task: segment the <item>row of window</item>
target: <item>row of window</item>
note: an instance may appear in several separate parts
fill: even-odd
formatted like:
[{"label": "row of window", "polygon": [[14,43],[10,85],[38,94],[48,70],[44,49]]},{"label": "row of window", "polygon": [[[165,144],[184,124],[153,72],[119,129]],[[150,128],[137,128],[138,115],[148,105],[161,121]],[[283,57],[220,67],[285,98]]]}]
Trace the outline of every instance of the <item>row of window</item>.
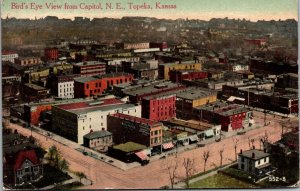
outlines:
[{"label": "row of window", "polygon": [[60,88],[65,87],[74,87],[74,84],[72,83],[69,83],[65,84],[60,84],[59,86]]},{"label": "row of window", "polygon": [[155,135],[159,135],[162,134],[162,130],[154,130],[156,131],[151,131],[151,136]]},{"label": "row of window", "polygon": [[112,141],[112,137],[110,136],[108,137],[106,137],[99,140],[100,139],[96,140],[91,140],[90,143],[92,145],[96,145],[98,143],[99,145],[99,143],[103,144],[106,143],[107,144],[111,142]]},{"label": "row of window", "polygon": [[162,141],[162,137],[154,137],[156,138],[151,138],[151,144],[161,143]]},{"label": "row of window", "polygon": [[[114,81],[112,80],[108,81],[110,80],[105,81],[107,82],[107,86],[114,85]],[[96,82],[95,85],[96,88],[101,87],[101,82]],[[123,83],[123,79],[117,79],[116,82],[116,84],[122,83],[121,84]],[[125,78],[124,82],[127,83],[127,82],[132,80],[129,78],[130,79]],[[90,85],[89,87],[89,83],[86,84],[86,89],[89,89]]]}]

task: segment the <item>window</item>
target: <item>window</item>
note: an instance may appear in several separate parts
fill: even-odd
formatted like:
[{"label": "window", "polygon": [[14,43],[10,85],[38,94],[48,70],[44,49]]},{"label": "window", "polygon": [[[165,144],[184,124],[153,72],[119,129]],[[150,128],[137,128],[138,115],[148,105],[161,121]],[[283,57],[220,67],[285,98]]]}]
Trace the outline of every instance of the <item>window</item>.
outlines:
[{"label": "window", "polygon": [[83,131],[85,129],[84,125],[83,127]]},{"label": "window", "polygon": [[91,126],[90,124],[90,128],[91,130]]},{"label": "window", "polygon": [[89,84],[86,84],[86,88],[89,89]]},{"label": "window", "polygon": [[30,172],[30,171],[29,167],[26,167],[25,169],[25,173]]},{"label": "window", "polygon": [[258,160],[258,166],[260,164],[260,160]]},{"label": "window", "polygon": [[267,160],[267,158],[264,158],[264,162],[268,161]]},{"label": "window", "polygon": [[241,164],[241,169],[244,169],[244,164]]}]

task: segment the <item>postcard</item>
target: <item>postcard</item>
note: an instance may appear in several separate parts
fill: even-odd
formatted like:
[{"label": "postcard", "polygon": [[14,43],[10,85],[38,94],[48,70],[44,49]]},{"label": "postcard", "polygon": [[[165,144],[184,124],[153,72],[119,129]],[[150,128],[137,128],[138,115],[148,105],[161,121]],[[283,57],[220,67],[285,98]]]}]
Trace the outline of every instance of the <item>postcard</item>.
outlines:
[{"label": "postcard", "polygon": [[2,82],[2,116],[3,188],[7,190],[14,189],[44,190],[67,189],[221,189],[251,189],[299,187],[298,46],[298,0],[250,0],[246,1],[234,0],[68,0],[3,0],[1,16],[2,46],[1,54]]}]

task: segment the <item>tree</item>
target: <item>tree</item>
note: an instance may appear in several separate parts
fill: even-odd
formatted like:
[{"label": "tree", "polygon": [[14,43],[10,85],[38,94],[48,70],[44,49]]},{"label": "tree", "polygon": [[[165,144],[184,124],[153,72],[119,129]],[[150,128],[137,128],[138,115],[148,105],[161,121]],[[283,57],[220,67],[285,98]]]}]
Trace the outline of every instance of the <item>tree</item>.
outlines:
[{"label": "tree", "polygon": [[69,170],[69,163],[64,159],[60,161],[59,166],[59,167],[61,171],[65,171]]},{"label": "tree", "polygon": [[223,146],[219,151],[220,161],[220,166],[222,166],[223,159],[224,145]]},{"label": "tree", "polygon": [[194,160],[189,158],[184,158],[183,165],[183,166],[185,170],[185,178],[186,188],[189,188],[189,179],[193,174],[195,170],[194,169]]},{"label": "tree", "polygon": [[255,148],[254,147],[254,139],[250,139],[250,137],[248,137],[248,143],[249,149]]},{"label": "tree", "polygon": [[58,151],[55,145],[54,145],[48,149],[48,159],[50,164],[54,164],[54,159],[55,157],[58,153]]},{"label": "tree", "polygon": [[175,180],[177,176],[177,170],[179,165],[178,162],[177,158],[174,159],[176,160],[172,160],[166,159],[166,167],[169,177],[169,178],[171,185],[171,189],[173,189],[175,182]]},{"label": "tree", "polygon": [[233,138],[234,147],[235,153],[235,162],[237,159],[237,147],[239,140],[235,138]]},{"label": "tree", "polygon": [[77,172],[75,173],[77,177],[78,176],[80,178],[80,182],[81,184],[81,180],[84,178],[87,178],[85,174],[82,172]]},{"label": "tree", "polygon": [[204,161],[204,173],[206,170],[206,164],[210,156],[210,151],[208,150],[206,151],[204,151],[202,156]]}]

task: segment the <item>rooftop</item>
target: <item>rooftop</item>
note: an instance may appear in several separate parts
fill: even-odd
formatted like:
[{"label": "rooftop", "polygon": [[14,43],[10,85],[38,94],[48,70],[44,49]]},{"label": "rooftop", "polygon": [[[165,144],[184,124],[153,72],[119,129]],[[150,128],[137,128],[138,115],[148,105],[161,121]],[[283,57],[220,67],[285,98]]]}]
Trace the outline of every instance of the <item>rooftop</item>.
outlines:
[{"label": "rooftop", "polygon": [[105,63],[104,62],[94,61],[87,61],[89,62],[84,62],[73,64],[76,66],[86,66],[101,65],[105,65]]},{"label": "rooftop", "polygon": [[104,130],[101,131],[97,131],[91,132],[85,135],[84,134],[84,138],[91,140],[93,139],[105,137],[110,136],[113,134],[108,131]]},{"label": "rooftop", "polygon": [[148,148],[147,147],[143,145],[137,143],[131,142],[126,142],[128,143],[120,144],[112,147],[115,149],[120,150],[126,152],[131,152],[138,151],[144,149]]},{"label": "rooftop", "polygon": [[156,125],[160,125],[161,123],[151,120],[145,118],[141,118],[128,115],[120,113],[118,113],[110,115],[112,116],[123,119],[129,121],[136,123],[139,123],[149,125],[151,126]]},{"label": "rooftop", "polygon": [[96,80],[108,78],[118,77],[125,76],[134,76],[131,74],[120,72],[118,73],[113,73],[101,75],[90,76],[82,77],[75,78],[74,81],[82,83],[84,83]]},{"label": "rooftop", "polygon": [[222,102],[217,102],[209,104],[202,106],[196,107],[195,109],[211,111],[212,112],[217,113],[224,116],[229,116],[235,114],[237,114],[249,111],[249,109],[240,105],[234,104],[230,104]]},{"label": "rooftop", "polygon": [[[258,160],[262,158],[266,157],[270,155],[269,153],[265,153],[264,151],[256,149],[254,149],[250,150],[244,151],[238,155],[249,158],[251,158],[255,159],[253,160]],[[253,153],[254,154],[254,158],[253,157]]]},{"label": "rooftop", "polygon": [[171,63],[163,63],[158,65],[166,66],[170,66],[169,67],[176,65],[181,65],[179,64],[186,65],[199,64],[201,63],[195,63],[195,60],[190,60],[192,61],[185,61],[180,63],[178,62],[173,63],[175,62]]},{"label": "rooftop", "polygon": [[178,87],[184,87],[184,86],[170,82],[171,81],[160,81],[161,83],[158,82],[154,84],[150,84],[142,86],[137,87],[132,89],[126,90],[124,92],[125,94],[133,96],[147,94],[149,94],[157,92],[163,89],[168,89]]},{"label": "rooftop", "polygon": [[205,97],[212,95],[216,95],[217,93],[218,92],[208,89],[200,88],[192,87],[194,88],[189,88],[178,93],[177,96],[179,98],[187,99],[189,100],[193,100]]},{"label": "rooftop", "polygon": [[38,90],[47,90],[47,89],[41,86],[35,85],[36,84],[27,83],[23,85],[25,85],[26,86],[33,89]]},{"label": "rooftop", "polygon": [[213,126],[212,124],[206,123],[202,121],[198,121],[192,120],[187,121],[178,119],[171,119],[166,123],[169,123],[173,125],[179,126],[186,127],[197,130],[204,131],[212,128]]},{"label": "rooftop", "polygon": [[82,77],[74,78],[74,81],[82,83],[90,82],[91,81],[97,80],[99,79],[94,77],[88,76],[84,77]]}]

